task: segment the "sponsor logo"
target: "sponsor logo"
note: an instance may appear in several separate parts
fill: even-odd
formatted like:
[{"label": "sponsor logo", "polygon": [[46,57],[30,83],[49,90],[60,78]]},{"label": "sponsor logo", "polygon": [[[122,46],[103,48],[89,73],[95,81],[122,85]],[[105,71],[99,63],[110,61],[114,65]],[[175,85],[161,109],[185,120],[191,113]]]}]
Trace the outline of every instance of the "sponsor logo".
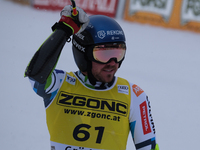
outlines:
[{"label": "sponsor logo", "polygon": [[[103,14],[114,17],[117,10],[117,5],[119,0],[76,0],[76,2],[77,6],[78,6],[88,13],[93,14]],[[63,9],[63,6],[70,5],[71,5],[71,2],[68,0],[33,0],[32,5],[37,8],[38,7],[42,7],[46,9],[50,9],[57,10]]]},{"label": "sponsor logo", "polygon": [[155,134],[155,127],[153,119],[151,112],[150,100],[149,102],[148,97],[147,95],[146,97],[149,109],[149,114],[150,120],[154,134]]},{"label": "sponsor logo", "polygon": [[112,115],[104,113],[89,111],[85,111],[77,109],[78,110],[74,109],[64,109],[64,113],[66,114],[75,115],[84,116],[92,118],[107,119],[105,120],[116,121],[120,121],[120,116],[114,115]]},{"label": "sponsor logo", "polygon": [[82,40],[84,40],[85,36],[80,33],[76,33],[77,38],[78,37]]},{"label": "sponsor logo", "polygon": [[109,30],[111,31],[107,31],[107,35],[124,35],[122,30]]},{"label": "sponsor logo", "polygon": [[144,11],[142,12],[148,12],[152,13],[157,14],[163,17],[163,19],[167,21],[169,20],[171,15],[174,2],[174,0],[150,0],[152,1],[148,0],[130,0],[129,10],[129,14],[132,15],[138,12]]},{"label": "sponsor logo", "polygon": [[141,95],[144,91],[138,86],[135,84],[132,86],[133,91],[137,97]]},{"label": "sponsor logo", "polygon": [[[64,149],[67,150],[94,150],[90,148],[91,149],[83,147],[72,146],[68,146]],[[83,133],[85,133],[84,131]],[[87,133],[88,133],[88,132],[87,131]]]},{"label": "sponsor logo", "polygon": [[81,8],[85,10],[86,9],[95,11],[100,12],[114,13],[115,11],[115,7],[117,3],[117,0],[83,0],[85,1],[81,0],[77,0],[79,1],[76,1],[77,5]]},{"label": "sponsor logo", "polygon": [[97,34],[100,39],[101,39],[105,38],[106,34],[105,31],[101,30],[102,31],[98,31]]},{"label": "sponsor logo", "polygon": [[[117,2],[117,0],[76,0],[76,2],[77,6],[78,6],[84,10],[87,10],[101,12],[114,13],[116,10],[115,9]],[[62,7],[67,5],[71,5],[71,2],[67,0],[34,0],[33,3],[33,4],[38,5],[45,5],[58,6]]]},{"label": "sponsor logo", "polygon": [[125,85],[118,85],[118,93],[123,93],[128,95],[129,93],[129,87]]},{"label": "sponsor logo", "polygon": [[117,39],[118,39],[120,38],[116,36],[123,35],[124,35],[123,31],[121,30],[110,30],[105,32],[104,30],[100,30],[102,31],[98,31],[97,34],[100,39],[103,39],[107,36],[113,36],[111,38],[112,40]]},{"label": "sponsor logo", "polygon": [[120,38],[118,37],[112,36],[111,38],[112,40],[116,40]]},{"label": "sponsor logo", "polygon": [[188,22],[193,21],[200,22],[200,0],[183,0],[182,5],[181,20],[181,24],[186,24]]},{"label": "sponsor logo", "polygon": [[66,107],[82,109],[93,110],[93,111],[106,112],[120,115],[125,116],[127,115],[128,109],[128,104],[123,102],[118,101],[120,100],[106,99],[102,99],[95,97],[88,97],[84,95],[79,95],[65,92],[61,92],[59,95],[57,102],[57,104]]},{"label": "sponsor logo", "polygon": [[85,47],[84,47],[79,44],[73,39],[73,45],[78,49],[83,52],[85,52]]},{"label": "sponsor logo", "polygon": [[116,8],[115,10],[118,1],[116,0],[76,0],[77,6],[78,6],[84,10],[87,11],[92,12],[90,11],[97,12],[109,13],[114,14],[116,12]]},{"label": "sponsor logo", "polygon": [[146,101],[141,104],[140,105],[141,120],[142,121],[143,133],[146,134],[150,133],[151,131],[151,129],[148,116],[147,105]]},{"label": "sponsor logo", "polygon": [[72,77],[71,76],[67,74],[67,76],[66,81],[71,84],[74,85],[75,85],[76,81],[76,78]]}]

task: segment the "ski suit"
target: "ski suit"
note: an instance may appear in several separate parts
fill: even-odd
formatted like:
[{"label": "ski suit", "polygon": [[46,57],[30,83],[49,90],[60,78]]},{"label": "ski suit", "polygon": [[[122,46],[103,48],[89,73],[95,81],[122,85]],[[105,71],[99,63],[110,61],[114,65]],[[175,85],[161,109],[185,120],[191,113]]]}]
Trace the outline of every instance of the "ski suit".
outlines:
[{"label": "ski suit", "polygon": [[66,72],[62,70],[55,70],[44,84],[39,83],[33,79],[29,78],[34,91],[40,96],[43,97],[46,110],[46,116],[48,129],[50,134],[51,146],[51,150],[125,150],[129,132],[130,130],[137,150],[148,150],[155,149],[157,143],[156,142],[155,128],[151,112],[150,102],[146,94],[140,87],[135,84],[133,84],[123,78],[115,77],[111,84],[102,84],[101,82],[97,82],[94,86],[90,84],[89,80],[80,71],[74,72]]}]

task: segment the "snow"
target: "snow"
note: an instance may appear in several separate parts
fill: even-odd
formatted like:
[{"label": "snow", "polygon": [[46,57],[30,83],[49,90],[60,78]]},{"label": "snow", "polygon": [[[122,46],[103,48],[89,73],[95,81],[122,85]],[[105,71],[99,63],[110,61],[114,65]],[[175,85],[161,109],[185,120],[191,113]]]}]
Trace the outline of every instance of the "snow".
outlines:
[{"label": "snow", "polygon": [[[121,20],[116,20],[120,23],[126,34],[127,44],[127,53],[126,58],[116,75],[125,78],[141,87],[147,94],[151,102],[152,112],[156,127],[157,139],[161,150],[191,150],[198,149],[200,134],[199,126],[200,126],[199,110],[200,102],[199,94],[200,88],[200,72],[199,68],[200,62],[199,58],[200,54],[199,44],[200,40],[200,34],[192,32],[169,29],[134,23]],[[3,53],[0,56],[0,66],[1,70],[0,75],[1,90],[0,99],[0,141],[1,149],[8,150],[12,149],[19,150],[33,150],[37,149],[50,150],[48,131],[46,125],[45,111],[42,99],[35,94],[32,89],[28,79],[23,77],[25,68],[35,52],[43,42],[51,34],[51,26],[60,19],[59,12],[32,9],[30,6],[25,6],[8,1],[0,0],[0,18],[1,22],[0,27],[0,34],[1,38],[0,43],[0,49]],[[74,62],[71,51],[71,44],[66,44],[59,61],[57,68],[69,71],[75,71],[77,68]],[[130,136],[127,145],[127,150],[133,150],[134,148]]]}]

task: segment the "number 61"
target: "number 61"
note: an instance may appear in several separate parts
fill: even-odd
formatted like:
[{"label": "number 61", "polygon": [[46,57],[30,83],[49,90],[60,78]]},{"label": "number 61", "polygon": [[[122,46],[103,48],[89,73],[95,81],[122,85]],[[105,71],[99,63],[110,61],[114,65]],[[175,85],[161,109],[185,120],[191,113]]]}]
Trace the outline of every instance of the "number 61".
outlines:
[{"label": "number 61", "polygon": [[[91,127],[90,125],[86,124],[80,124],[76,126],[73,132],[73,136],[75,140],[80,141],[85,141],[89,139],[90,138],[90,134],[89,132],[85,130],[81,130],[81,128],[85,128],[90,129]],[[95,130],[98,130],[98,134],[97,136],[96,143],[100,144],[103,136],[103,134],[105,127],[99,126],[100,127],[95,127]],[[84,134],[84,137],[78,137],[78,134],[80,133]]]}]

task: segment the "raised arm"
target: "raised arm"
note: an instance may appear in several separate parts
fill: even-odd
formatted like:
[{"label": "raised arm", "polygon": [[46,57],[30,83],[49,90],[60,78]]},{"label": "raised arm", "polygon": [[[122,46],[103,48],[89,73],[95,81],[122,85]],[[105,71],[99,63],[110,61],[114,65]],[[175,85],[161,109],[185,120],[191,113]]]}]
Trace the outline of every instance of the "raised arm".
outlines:
[{"label": "raised arm", "polygon": [[26,69],[25,74],[25,76],[27,76],[36,81],[40,83],[45,83],[45,82],[52,72],[55,67],[63,47],[67,41],[70,41],[70,36],[85,29],[85,28],[89,22],[89,18],[88,18],[86,13],[80,8],[77,8],[78,12],[78,16],[77,17],[73,17],[72,12],[73,8],[69,5],[68,4],[61,12],[61,18],[57,24],[56,22],[52,28],[53,32],[41,46],[34,55]]}]

